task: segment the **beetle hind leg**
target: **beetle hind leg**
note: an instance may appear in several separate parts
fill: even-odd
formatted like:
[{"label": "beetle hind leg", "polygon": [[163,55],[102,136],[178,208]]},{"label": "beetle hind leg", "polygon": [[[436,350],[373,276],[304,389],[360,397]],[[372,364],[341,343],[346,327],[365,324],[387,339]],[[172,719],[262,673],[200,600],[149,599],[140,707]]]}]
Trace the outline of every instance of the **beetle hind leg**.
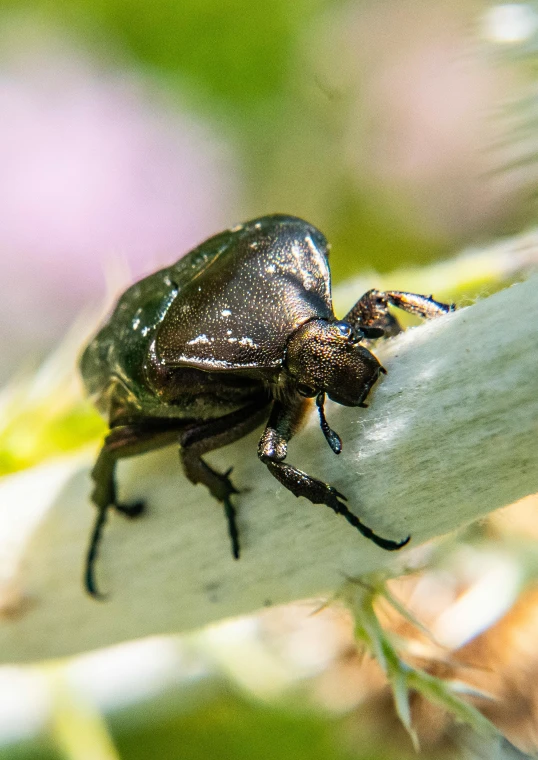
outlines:
[{"label": "beetle hind leg", "polygon": [[95,486],[91,497],[98,510],[91,535],[86,557],[84,576],[84,584],[88,593],[95,598],[100,598],[95,577],[95,567],[99,546],[109,509],[113,508],[125,516],[132,518],[139,516],[144,510],[144,503],[140,501],[129,503],[120,503],[117,498],[116,473],[116,466],[119,459],[134,456],[168,444],[175,440],[177,433],[162,427],[156,427],[150,424],[139,423],[138,425],[120,426],[113,428],[106,438],[91,474]]},{"label": "beetle hind leg", "polygon": [[132,455],[120,450],[116,452],[109,442],[112,437],[111,433],[107,438],[93,469],[91,475],[95,485],[91,496],[92,500],[99,510],[105,510],[111,507],[128,517],[137,517],[144,511],[144,502],[122,503],[117,500],[116,472],[116,465],[119,458]]}]

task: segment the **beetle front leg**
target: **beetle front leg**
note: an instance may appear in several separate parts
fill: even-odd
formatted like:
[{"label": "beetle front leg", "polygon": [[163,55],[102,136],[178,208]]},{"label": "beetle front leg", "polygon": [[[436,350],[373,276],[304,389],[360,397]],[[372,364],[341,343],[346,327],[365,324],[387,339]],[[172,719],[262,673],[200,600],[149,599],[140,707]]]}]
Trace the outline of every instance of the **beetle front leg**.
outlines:
[{"label": "beetle front leg", "polygon": [[[389,304],[409,313],[415,314],[425,319],[435,318],[455,310],[455,305],[438,302],[429,296],[399,291],[380,291],[373,289],[364,294],[344,318],[345,321],[359,328],[367,328],[382,329],[387,336],[397,335],[402,329],[398,322],[388,309]],[[366,337],[369,337],[366,329]]]},{"label": "beetle front leg", "polygon": [[409,536],[400,543],[380,537],[360,521],[358,517],[347,508],[343,501],[347,498],[331,486],[284,462],[287,454],[287,444],[294,431],[294,421],[297,416],[297,405],[291,404],[286,406],[280,402],[275,401],[269,421],[259,444],[258,455],[274,477],[297,497],[303,496],[315,504],[324,504],[343,517],[364,536],[382,548],[388,550],[396,550],[401,548],[411,540]]}]

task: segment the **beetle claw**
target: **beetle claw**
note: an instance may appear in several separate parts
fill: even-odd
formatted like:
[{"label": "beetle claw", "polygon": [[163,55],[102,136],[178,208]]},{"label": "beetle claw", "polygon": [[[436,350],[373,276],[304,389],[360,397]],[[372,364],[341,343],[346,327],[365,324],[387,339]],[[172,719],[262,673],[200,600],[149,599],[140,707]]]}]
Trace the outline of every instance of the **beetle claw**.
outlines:
[{"label": "beetle claw", "polygon": [[342,503],[336,498],[331,498],[337,496],[346,499],[335,489],[329,486],[330,494],[325,503],[336,513],[341,515],[364,536],[380,547],[388,551],[394,551],[402,548],[409,543],[411,536],[407,536],[404,540],[398,542],[379,536],[367,526],[352,512]]},{"label": "beetle claw", "polygon": [[126,517],[130,519],[134,519],[140,516],[145,510],[145,501],[138,501],[130,504],[123,504],[115,503],[114,506],[115,509]]}]

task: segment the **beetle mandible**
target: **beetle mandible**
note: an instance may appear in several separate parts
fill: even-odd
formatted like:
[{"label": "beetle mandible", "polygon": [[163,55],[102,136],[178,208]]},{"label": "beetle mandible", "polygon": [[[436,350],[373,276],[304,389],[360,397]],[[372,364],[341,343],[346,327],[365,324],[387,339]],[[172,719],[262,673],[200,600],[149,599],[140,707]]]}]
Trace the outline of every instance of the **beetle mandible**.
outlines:
[{"label": "beetle mandible", "polygon": [[201,456],[244,436],[266,421],[257,454],[273,476],[293,494],[329,507],[376,544],[387,550],[401,549],[411,538],[395,541],[378,536],[345,506],[345,497],[333,487],[285,463],[288,443],[314,398],[318,410],[321,429],[331,449],[338,455],[342,446],[339,436],[329,427],[324,414],[325,396],[344,406],[361,407],[379,375],[385,371],[375,356],[361,343],[399,332],[401,327],[387,308],[391,305],[426,318],[437,317],[455,309],[428,296],[396,291],[369,290],[340,321],[333,313],[327,240],[319,230],[301,219],[285,215],[263,216],[210,238],[174,264],[151,275],[130,287],[120,298],[110,319],[86,348],[81,358],[81,371],[87,390],[111,427],[92,472],[95,487],[91,497],[98,510],[86,560],[85,587],[91,595],[98,596],[94,566],[102,530],[110,507],[132,517],[142,511],[143,503],[123,504],[117,500],[115,473],[117,460],[177,442],[185,475],[193,484],[202,483],[224,507],[234,557],[239,558],[239,539],[232,496],[237,493],[227,473],[216,472]]}]

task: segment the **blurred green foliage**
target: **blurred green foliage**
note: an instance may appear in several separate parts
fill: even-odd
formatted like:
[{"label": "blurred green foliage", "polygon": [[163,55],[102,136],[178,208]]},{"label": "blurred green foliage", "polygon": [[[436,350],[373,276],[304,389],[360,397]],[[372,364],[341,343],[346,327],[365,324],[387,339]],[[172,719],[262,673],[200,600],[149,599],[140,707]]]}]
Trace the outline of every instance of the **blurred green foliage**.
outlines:
[{"label": "blurred green foliage", "polygon": [[[301,28],[327,2],[323,0],[268,0],[263,3],[253,3],[246,0],[160,0],[154,4],[142,0],[33,0],[25,6],[34,14],[40,13],[44,19],[58,23],[69,32],[77,32],[91,45],[100,45],[112,60],[118,54],[126,54],[136,63],[164,76],[179,87],[184,87],[199,104],[228,108],[238,120],[251,121],[254,112],[270,99],[277,98],[284,88],[288,72],[288,64]],[[2,0],[0,8],[20,11],[25,5],[18,0]]]},{"label": "blurred green foliage", "polygon": [[272,757],[281,760],[350,760],[355,759],[374,760],[376,754],[356,752],[342,746],[342,737],[338,736],[339,722],[319,715],[297,715],[286,709],[280,709],[273,706],[261,705],[231,695],[217,699],[204,706],[203,710],[152,726],[150,732],[147,728],[134,729],[127,734],[115,736],[120,756],[132,760],[144,760],[148,757],[147,748],[151,746],[152,756],[176,760],[201,760],[218,757],[222,760],[267,760]]},{"label": "blurred green foliage", "polygon": [[[232,693],[223,693],[210,699],[202,706],[177,712],[169,711],[164,715],[148,713],[138,726],[129,721],[110,719],[111,737],[117,753],[112,749],[99,757],[89,754],[81,747],[80,754],[67,754],[68,760],[145,760],[159,758],[165,760],[292,760],[411,760],[416,756],[410,745],[403,746],[398,732],[393,742],[364,734],[352,718],[331,717],[318,712],[300,712],[284,707],[259,703]],[[42,737],[39,741],[22,743],[16,747],[0,750],[0,760],[62,760],[66,757],[49,738]]]},{"label": "blurred green foliage", "polygon": [[48,459],[75,451],[88,442],[95,440],[104,435],[106,426],[89,401],[78,401],[71,406],[61,409],[30,406],[26,408],[23,401],[20,407],[13,409],[14,413],[6,424],[0,430],[0,476],[25,469]]}]

